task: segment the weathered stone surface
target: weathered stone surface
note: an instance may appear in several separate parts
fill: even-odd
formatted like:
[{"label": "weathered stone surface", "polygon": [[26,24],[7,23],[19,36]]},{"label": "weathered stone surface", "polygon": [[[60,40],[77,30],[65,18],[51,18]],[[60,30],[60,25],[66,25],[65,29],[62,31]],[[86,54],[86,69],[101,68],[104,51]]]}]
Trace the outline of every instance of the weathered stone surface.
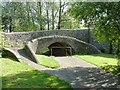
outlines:
[{"label": "weathered stone surface", "polygon": [[[32,41],[34,39],[42,37],[51,36],[57,35],[60,36],[66,36],[75,38],[82,41],[86,42],[90,41],[88,42],[93,45],[98,48],[98,49],[102,51],[103,49],[103,51],[108,53],[109,51],[109,45],[104,43],[101,43],[103,44],[97,42],[93,36],[93,35],[91,32],[89,36],[88,31],[87,29],[82,29],[80,30],[47,30],[32,32],[19,32],[5,33],[5,39],[7,43],[8,45],[9,43],[9,47],[13,47],[24,48],[26,42],[27,43],[28,41]],[[37,47],[36,47],[40,42],[38,44],[37,40],[36,43],[33,43],[32,42],[31,47],[35,49],[32,50],[36,50]],[[41,47],[44,47],[44,44],[41,44]],[[75,44],[77,43],[74,42],[70,42]],[[35,51],[33,52],[37,52],[39,51]],[[82,51],[82,48],[81,49]]]},{"label": "weathered stone surface", "polygon": [[39,63],[39,61],[37,57],[36,58],[35,54],[33,50],[30,46],[32,44],[29,43],[25,45],[25,50],[30,57],[33,62],[38,63]]},{"label": "weathered stone surface", "polygon": [[73,37],[86,42],[88,41],[88,30],[86,29],[82,29],[80,30],[48,30],[33,32],[19,32],[5,33],[5,38],[8,42],[10,47],[24,47],[25,43],[32,40],[36,38],[47,36],[57,35],[62,36],[66,36]]},{"label": "weathered stone surface", "polygon": [[52,36],[47,36],[38,38],[28,42],[27,45],[33,50],[31,51],[35,51],[33,52],[39,54],[44,53],[42,52],[52,44],[56,42],[63,42],[71,46],[74,52],[77,53],[94,53],[92,54],[100,53],[100,52],[97,48],[92,45],[85,42],[72,37],[65,36],[61,36],[56,35]]},{"label": "weathered stone surface", "polygon": [[22,62],[21,59],[20,55],[16,52],[18,50],[16,49],[17,50],[10,48],[4,48],[2,55],[2,57],[9,57],[13,58],[13,59],[18,61],[21,62]]}]

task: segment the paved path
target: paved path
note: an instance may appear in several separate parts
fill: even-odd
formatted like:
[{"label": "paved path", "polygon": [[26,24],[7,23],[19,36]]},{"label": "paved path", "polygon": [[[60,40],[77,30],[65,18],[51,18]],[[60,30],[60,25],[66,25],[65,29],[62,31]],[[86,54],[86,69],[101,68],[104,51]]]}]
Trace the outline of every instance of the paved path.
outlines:
[{"label": "paved path", "polygon": [[65,80],[65,81],[70,83],[73,88],[85,88],[89,87],[94,88],[109,87],[117,87],[118,82],[118,78],[114,76],[109,73],[107,73],[103,70],[97,67],[96,66],[86,62],[77,58],[73,57],[56,57],[56,60],[60,63],[61,67],[60,69],[54,70],[46,70],[44,71],[50,74],[58,76],[60,79]]},{"label": "paved path", "polygon": [[61,67],[62,68],[75,67],[93,67],[97,68],[98,67],[94,65],[86,62],[75,57],[55,57],[55,60],[58,61]]},{"label": "paved path", "polygon": [[56,57],[55,60],[58,61],[61,67],[57,69],[52,69],[41,66],[31,61],[29,57],[26,57],[25,52],[23,51],[19,51],[19,53],[24,62],[25,62],[37,69],[41,71],[43,71],[52,75],[58,76],[60,79],[64,80],[69,83],[71,84],[71,85],[74,89],[77,88],[85,88],[89,87],[90,89],[90,87],[95,88],[110,87],[114,88],[112,87],[119,87],[118,83],[118,78],[109,73],[107,73],[103,70],[97,67],[96,66],[79,59],[74,57]]}]

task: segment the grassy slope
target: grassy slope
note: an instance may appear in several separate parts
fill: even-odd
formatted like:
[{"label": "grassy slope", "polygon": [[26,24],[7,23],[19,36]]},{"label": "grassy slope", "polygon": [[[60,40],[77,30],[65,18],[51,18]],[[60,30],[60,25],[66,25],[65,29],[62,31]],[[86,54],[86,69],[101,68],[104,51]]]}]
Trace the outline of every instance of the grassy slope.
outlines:
[{"label": "grassy slope", "polygon": [[38,71],[31,67],[25,64],[22,64],[18,62],[11,60],[13,59],[5,58],[1,58],[0,56],[0,64],[2,64],[2,84],[3,86],[1,87],[6,88],[34,88],[32,87],[37,88],[71,88],[69,84],[64,81],[60,80],[55,76],[50,75],[43,72]]},{"label": "grassy slope", "polygon": [[36,57],[40,60],[41,64],[41,65],[52,68],[56,68],[60,67],[59,63],[56,61],[55,61],[53,56],[48,57],[43,55],[37,55],[36,53]]},{"label": "grassy slope", "polygon": [[96,65],[98,66],[102,66],[106,64],[109,65],[117,65],[117,61],[114,57],[114,55],[104,54],[95,54],[97,55],[93,54],[95,55],[78,55],[76,56],[86,61]]},{"label": "grassy slope", "polygon": [[120,72],[116,69],[118,68],[117,63],[117,61],[115,57],[113,56],[115,55],[105,54],[95,54],[93,55],[75,55],[76,57],[81,58],[81,59],[93,64],[94,64],[106,70],[115,74],[118,74]]}]

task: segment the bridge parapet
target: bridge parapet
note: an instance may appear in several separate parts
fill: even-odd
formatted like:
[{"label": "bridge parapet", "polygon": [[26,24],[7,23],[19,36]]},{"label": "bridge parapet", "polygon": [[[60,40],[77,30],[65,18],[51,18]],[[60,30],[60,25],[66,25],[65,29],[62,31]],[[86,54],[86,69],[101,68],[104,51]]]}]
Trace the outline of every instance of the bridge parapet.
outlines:
[{"label": "bridge parapet", "polygon": [[47,30],[32,32],[19,32],[5,33],[5,38],[9,44],[9,47],[17,47],[21,48],[24,47],[25,43],[32,40],[36,38],[48,36],[57,35],[62,36],[66,36],[73,37],[82,41],[87,42],[89,38],[88,37],[88,30],[86,29],[82,29],[80,30]]}]

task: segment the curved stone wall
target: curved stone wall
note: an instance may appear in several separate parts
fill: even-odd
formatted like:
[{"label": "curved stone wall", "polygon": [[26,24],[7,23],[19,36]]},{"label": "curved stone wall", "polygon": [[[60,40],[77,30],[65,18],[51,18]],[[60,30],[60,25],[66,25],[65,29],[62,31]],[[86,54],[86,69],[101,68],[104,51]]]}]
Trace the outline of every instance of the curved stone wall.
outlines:
[{"label": "curved stone wall", "polygon": [[31,48],[34,53],[40,54],[47,48],[52,44],[56,42],[64,42],[69,45],[71,46],[75,53],[94,53],[92,54],[100,53],[100,51],[94,46],[83,41],[77,39],[73,37],[63,36],[54,35],[52,36],[47,36],[34,39],[28,42],[27,45]]},{"label": "curved stone wall", "polygon": [[14,61],[14,59],[20,62],[22,62],[20,55],[12,49],[8,48],[4,48],[3,50],[2,57],[9,57],[13,58]]}]

